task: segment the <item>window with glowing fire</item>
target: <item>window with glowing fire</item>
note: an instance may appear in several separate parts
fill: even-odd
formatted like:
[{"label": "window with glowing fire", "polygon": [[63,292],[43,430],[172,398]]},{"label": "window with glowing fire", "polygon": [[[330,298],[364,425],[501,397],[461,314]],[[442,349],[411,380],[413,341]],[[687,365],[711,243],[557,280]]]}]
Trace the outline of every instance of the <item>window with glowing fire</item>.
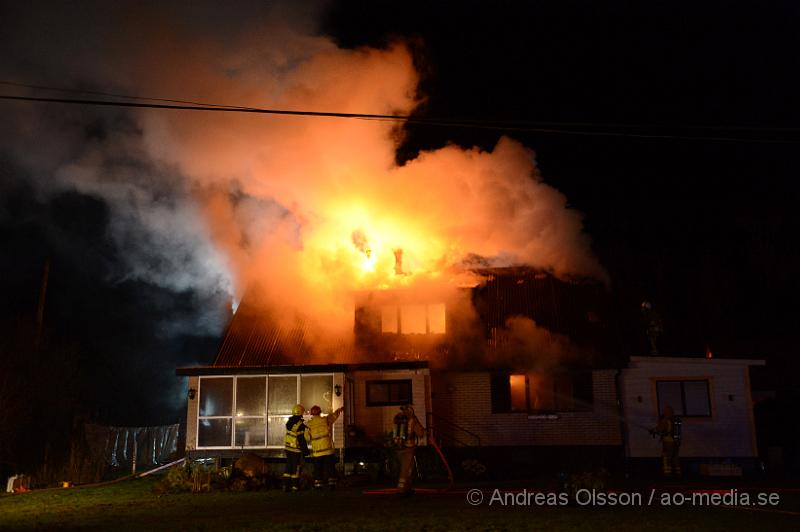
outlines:
[{"label": "window with glowing fire", "polygon": [[513,374],[501,373],[491,376],[492,413],[528,412],[532,414],[591,410],[593,398],[592,383],[592,375],[590,371],[562,372],[556,373],[534,372]]},{"label": "window with glowing fire", "polygon": [[446,330],[446,312],[444,304],[404,304],[402,305],[386,305],[381,307],[381,332],[397,334],[444,334]]}]

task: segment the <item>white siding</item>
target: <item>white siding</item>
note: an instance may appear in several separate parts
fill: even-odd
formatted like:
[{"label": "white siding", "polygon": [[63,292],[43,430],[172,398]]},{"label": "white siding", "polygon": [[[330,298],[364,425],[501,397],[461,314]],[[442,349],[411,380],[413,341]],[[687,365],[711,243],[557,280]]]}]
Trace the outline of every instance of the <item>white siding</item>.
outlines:
[{"label": "white siding", "polygon": [[199,404],[199,376],[190,376],[188,379],[188,389],[195,389],[195,399],[188,399],[187,414],[186,440],[185,447],[186,451],[193,450],[197,447],[198,414]]},{"label": "white siding", "polygon": [[[334,424],[332,432],[333,436],[334,448],[339,449],[344,448],[345,440],[344,421],[346,418],[346,413],[342,413]],[[332,410],[335,410],[344,405],[344,397],[345,391],[344,374],[340,373],[333,374],[334,391],[337,385],[340,386],[342,391],[340,396],[333,395],[332,399]]]},{"label": "white siding", "polygon": [[660,441],[650,436],[647,429],[654,427],[658,419],[656,381],[664,379],[708,379],[711,405],[711,418],[683,418],[681,455],[687,457],[751,457],[757,455],[749,380],[749,365],[763,365],[763,361],[664,357],[632,357],[630,367],[624,370],[621,383],[623,407],[627,434],[626,450],[630,457],[656,457],[660,455]]},{"label": "white siding", "polygon": [[[430,394],[429,369],[415,370],[359,371],[353,373],[354,382],[356,411],[355,416],[355,423],[364,433],[367,437],[378,440],[393,430],[393,418],[399,411],[399,406],[366,406],[366,382],[376,380],[388,380],[411,379],[413,403],[417,417],[423,425],[427,424],[427,413],[430,409]],[[424,438],[420,444],[425,444]]]}]

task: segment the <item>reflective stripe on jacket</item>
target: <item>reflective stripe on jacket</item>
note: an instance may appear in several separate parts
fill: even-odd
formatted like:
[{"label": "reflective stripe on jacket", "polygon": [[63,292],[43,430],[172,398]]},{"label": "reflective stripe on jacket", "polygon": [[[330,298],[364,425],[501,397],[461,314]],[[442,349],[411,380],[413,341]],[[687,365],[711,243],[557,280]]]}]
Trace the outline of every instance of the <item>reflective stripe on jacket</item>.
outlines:
[{"label": "reflective stripe on jacket", "polygon": [[307,442],[310,444],[312,457],[319,457],[334,454],[335,451],[332,436],[332,426],[338,417],[338,413],[333,413],[324,418],[320,416],[313,416],[306,424],[306,428],[305,433]]},{"label": "reflective stripe on jacket", "polygon": [[304,421],[301,416],[295,416],[300,418],[292,424],[292,417],[287,424],[287,430],[284,441],[285,452],[304,453],[305,442],[303,441],[305,428]]}]

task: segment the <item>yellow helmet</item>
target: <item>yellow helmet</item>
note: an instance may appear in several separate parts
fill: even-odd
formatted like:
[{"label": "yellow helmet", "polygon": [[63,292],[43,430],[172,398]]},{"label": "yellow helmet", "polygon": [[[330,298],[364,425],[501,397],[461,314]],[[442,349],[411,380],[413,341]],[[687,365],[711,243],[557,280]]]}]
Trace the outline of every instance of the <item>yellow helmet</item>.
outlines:
[{"label": "yellow helmet", "polygon": [[300,404],[296,404],[292,409],[292,415],[297,416],[301,416],[304,414],[305,410],[304,406]]}]

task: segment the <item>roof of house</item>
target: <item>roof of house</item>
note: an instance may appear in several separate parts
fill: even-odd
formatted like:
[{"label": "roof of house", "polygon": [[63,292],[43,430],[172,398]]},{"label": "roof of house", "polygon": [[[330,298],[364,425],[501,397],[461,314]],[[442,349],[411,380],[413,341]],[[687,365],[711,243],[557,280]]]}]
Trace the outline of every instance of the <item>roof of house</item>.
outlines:
[{"label": "roof of house", "polygon": [[685,367],[691,365],[712,366],[710,365],[727,366],[765,366],[767,362],[763,359],[723,358],[707,358],[704,356],[671,356],[653,355],[651,356],[631,356],[629,365],[631,368],[638,367],[662,365],[678,365]]},{"label": "roof of house", "polygon": [[[560,280],[547,273],[526,268],[496,268],[477,271],[486,280],[472,289],[471,298],[484,330],[478,334],[490,339],[493,329],[502,328],[511,316],[522,316],[534,320],[537,325],[555,333],[566,336],[599,352],[607,352],[608,325],[604,320],[607,293],[604,286],[595,282]],[[347,362],[358,360],[412,362],[417,359],[441,359],[447,352],[446,342],[433,342],[427,337],[409,342],[401,338],[388,339],[388,335],[381,335],[378,327],[377,341],[368,345],[343,338],[322,353],[311,344],[308,322],[301,318],[293,320],[277,319],[257,306],[256,302],[244,296],[227,329],[210,368],[252,368],[260,371],[266,368],[315,364],[322,360],[334,362]],[[600,365],[609,365],[607,361],[600,361]]]},{"label": "roof of house", "polygon": [[539,326],[577,341],[584,340],[595,340],[596,332],[607,316],[608,292],[603,284],[589,280],[564,280],[547,273],[529,268],[495,268],[478,270],[487,280],[475,289],[474,303],[489,328],[503,327],[511,316],[523,316],[532,319]]},{"label": "roof of house", "polygon": [[[246,297],[241,302],[226,331],[212,365],[216,367],[264,367],[291,364],[308,363],[319,357],[319,352],[314,350],[309,335],[308,321],[300,316],[292,320],[277,319]],[[326,347],[326,359],[339,361],[350,360],[352,348],[347,340],[343,338]]]},{"label": "roof of house", "polygon": [[389,362],[349,364],[294,364],[263,366],[259,367],[253,366],[246,367],[234,366],[199,366],[176,368],[176,375],[183,376],[230,375],[295,374],[341,373],[345,372],[364,371],[420,370],[429,368],[428,361],[393,361]]}]

